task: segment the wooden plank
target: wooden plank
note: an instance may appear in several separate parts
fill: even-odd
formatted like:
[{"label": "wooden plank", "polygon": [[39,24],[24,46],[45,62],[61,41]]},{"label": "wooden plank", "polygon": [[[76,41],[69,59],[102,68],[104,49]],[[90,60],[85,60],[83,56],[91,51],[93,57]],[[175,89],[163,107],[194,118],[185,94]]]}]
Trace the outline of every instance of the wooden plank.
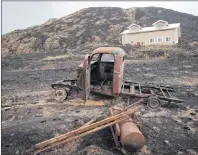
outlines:
[{"label": "wooden plank", "polygon": [[145,100],[143,98],[139,100],[124,108],[124,110],[126,110],[132,108],[133,108],[138,105]]},{"label": "wooden plank", "polygon": [[52,138],[48,140],[42,142],[35,145],[35,148],[41,148],[46,146],[57,141],[59,141],[69,137],[70,136],[74,136],[81,133],[86,131],[89,130],[93,129],[97,127],[105,124],[115,120],[132,113],[134,112],[134,109],[127,109],[127,110],[122,112],[122,113],[116,115],[110,116],[106,118],[105,119],[92,124],[79,129],[79,128],[70,132],[60,135],[54,138]]},{"label": "wooden plank", "polygon": [[36,145],[35,147],[38,148],[45,147],[43,146],[49,145],[49,144],[59,140],[61,140],[68,137],[68,136],[72,136],[76,134],[78,134],[82,132],[86,132],[84,131],[89,130],[98,126],[105,124],[109,122],[117,119],[128,114],[133,112],[135,110],[131,109],[129,111],[123,112],[117,115],[115,115],[108,117],[103,120],[92,124],[83,128],[77,129],[72,131],[65,134],[60,135],[56,137],[45,141],[37,144]]},{"label": "wooden plank", "polygon": [[96,121],[96,118],[94,118],[92,119],[86,123],[82,126],[77,129],[80,129],[86,126],[91,124]]},{"label": "wooden plank", "polygon": [[97,127],[93,129],[87,131],[78,135],[77,135],[70,137],[69,137],[66,139],[59,141],[56,142],[43,148],[41,148],[35,151],[34,154],[38,154],[39,153],[50,149],[54,147],[59,145],[64,144],[71,141],[83,136],[96,132],[105,128],[113,125],[127,118],[124,117],[122,117],[118,119],[108,123],[99,127]]}]

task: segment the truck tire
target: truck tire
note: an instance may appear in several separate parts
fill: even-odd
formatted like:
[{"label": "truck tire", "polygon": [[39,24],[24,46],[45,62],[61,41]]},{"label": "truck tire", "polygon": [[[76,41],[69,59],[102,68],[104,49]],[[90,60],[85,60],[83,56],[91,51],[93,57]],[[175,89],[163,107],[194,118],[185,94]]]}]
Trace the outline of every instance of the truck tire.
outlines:
[{"label": "truck tire", "polygon": [[54,94],[54,99],[59,102],[63,102],[67,97],[67,90],[63,88],[56,88]]},{"label": "truck tire", "polygon": [[152,110],[159,109],[161,106],[160,100],[156,97],[154,96],[150,96],[148,99],[147,105],[149,109],[154,109]]}]

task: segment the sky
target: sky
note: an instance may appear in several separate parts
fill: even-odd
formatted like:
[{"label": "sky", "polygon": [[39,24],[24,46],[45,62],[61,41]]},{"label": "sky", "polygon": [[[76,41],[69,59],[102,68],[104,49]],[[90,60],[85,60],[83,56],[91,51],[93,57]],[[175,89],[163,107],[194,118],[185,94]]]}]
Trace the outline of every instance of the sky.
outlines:
[{"label": "sky", "polygon": [[115,1],[72,1],[48,1],[44,2],[34,1],[27,2],[23,1],[15,2],[17,1],[3,1],[2,4],[2,33],[4,34],[12,31],[18,29],[22,29],[36,25],[42,24],[51,18],[59,18],[63,16],[67,15],[84,8],[93,7],[119,7],[123,8],[140,7],[145,7],[152,6],[161,7],[169,9],[172,9],[176,11],[192,14],[198,16],[198,12],[197,8],[198,4],[198,1],[174,1],[176,2],[170,1]]}]

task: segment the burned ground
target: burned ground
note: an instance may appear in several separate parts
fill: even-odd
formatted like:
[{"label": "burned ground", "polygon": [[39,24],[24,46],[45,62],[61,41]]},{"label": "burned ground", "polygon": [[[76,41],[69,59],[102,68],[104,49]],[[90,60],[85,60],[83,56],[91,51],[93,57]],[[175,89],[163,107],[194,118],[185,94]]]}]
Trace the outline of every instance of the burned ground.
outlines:
[{"label": "burned ground", "polygon": [[[68,100],[61,104],[54,101],[52,95],[50,84],[59,80],[74,78],[76,74],[75,69],[83,59],[83,55],[69,55],[63,52],[49,53],[44,52],[42,53],[34,53],[18,56],[12,56],[2,59],[2,154],[28,154],[27,151],[35,144],[39,142],[76,128],[84,124],[94,117],[101,119],[108,115],[108,107],[112,105],[111,99],[98,95],[91,94],[91,100],[97,99],[97,101],[84,106],[79,99]],[[140,83],[151,82],[157,84],[169,85],[175,87],[177,91],[176,96],[186,101],[185,104],[176,106],[175,104],[165,104],[159,111],[151,111],[144,105],[140,106],[137,114],[142,121],[142,131],[146,139],[146,146],[137,154],[142,155],[184,154],[193,155],[198,154],[198,133],[197,135],[198,123],[198,57],[193,52],[187,51],[181,54],[158,55],[154,58],[148,57],[142,57],[139,60],[129,57],[125,66],[125,73],[124,78],[133,80]],[[110,130],[111,129],[107,128],[100,131],[73,141],[65,145],[41,154],[54,154],[103,155],[117,155],[121,154],[115,147]],[[125,99],[119,99],[116,104],[119,106],[127,106]],[[105,105],[100,104],[105,102]]]}]

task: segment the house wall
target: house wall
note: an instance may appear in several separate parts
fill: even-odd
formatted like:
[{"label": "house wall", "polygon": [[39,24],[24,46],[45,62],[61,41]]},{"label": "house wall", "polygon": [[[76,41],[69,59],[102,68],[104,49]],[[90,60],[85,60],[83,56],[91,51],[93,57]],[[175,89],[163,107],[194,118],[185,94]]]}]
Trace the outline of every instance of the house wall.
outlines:
[{"label": "house wall", "polygon": [[[178,43],[178,33],[177,29],[170,29],[168,30],[163,30],[147,32],[138,33],[124,34],[122,36],[122,44],[137,44],[137,42],[145,42],[145,45],[158,44],[168,44],[166,45],[175,44],[172,42]],[[163,37],[163,41],[162,43],[158,43],[157,40],[158,37]],[[166,42],[166,40],[165,40],[167,36],[170,36],[171,38],[171,42]],[[155,38],[155,42],[154,43],[150,43],[150,39],[152,38]]]}]

